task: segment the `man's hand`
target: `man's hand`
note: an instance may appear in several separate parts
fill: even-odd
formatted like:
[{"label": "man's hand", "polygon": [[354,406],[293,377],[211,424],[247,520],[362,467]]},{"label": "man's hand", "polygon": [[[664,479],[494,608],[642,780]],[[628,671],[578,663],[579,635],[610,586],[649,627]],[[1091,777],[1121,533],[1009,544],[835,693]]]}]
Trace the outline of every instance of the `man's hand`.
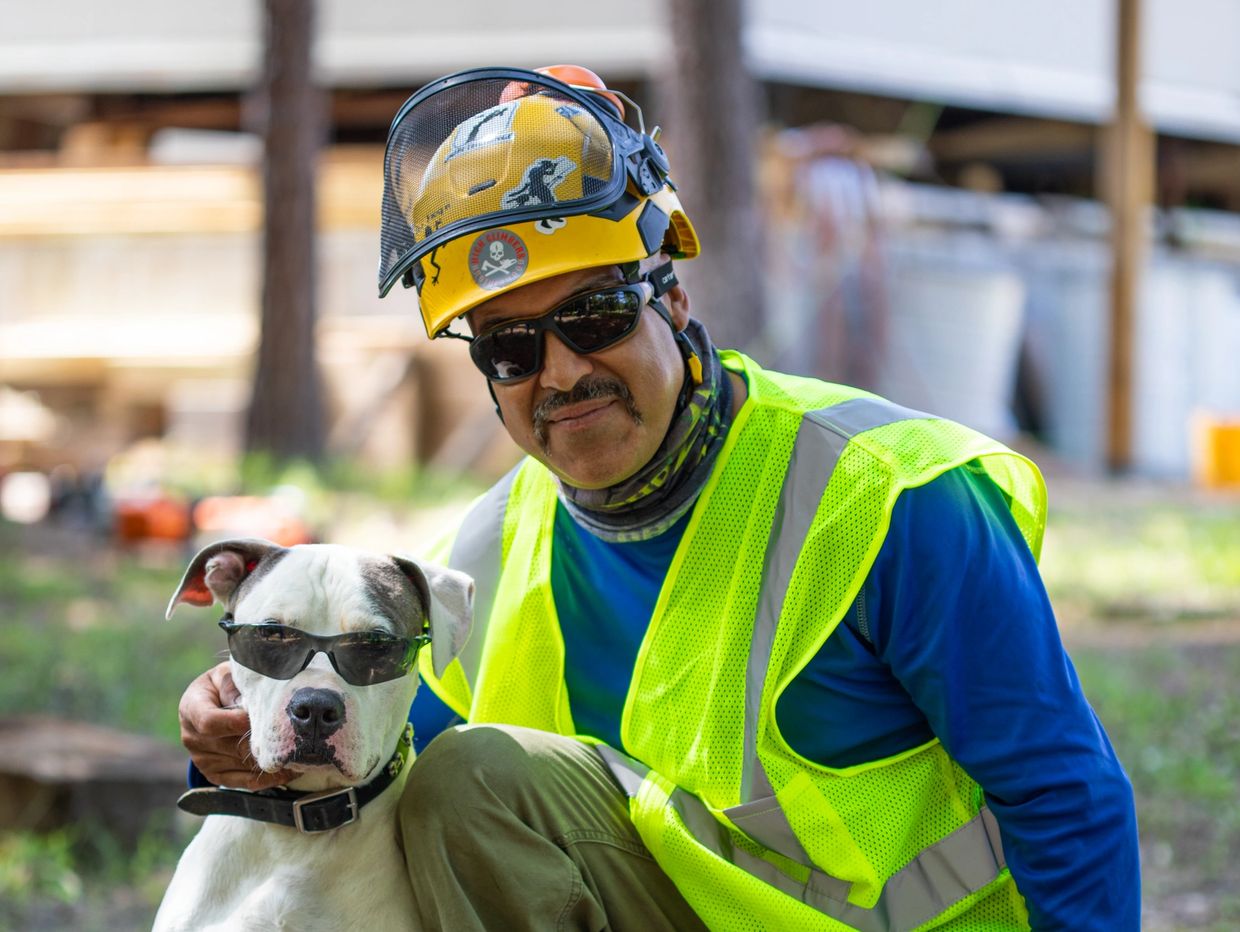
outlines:
[{"label": "man's hand", "polygon": [[217,785],[252,790],[260,790],[287,783],[296,775],[289,771],[266,773],[259,770],[249,751],[250,723],[248,713],[236,705],[239,694],[232,680],[229,663],[222,662],[194,680],[185,691],[179,706],[181,739],[196,767],[208,780]]}]

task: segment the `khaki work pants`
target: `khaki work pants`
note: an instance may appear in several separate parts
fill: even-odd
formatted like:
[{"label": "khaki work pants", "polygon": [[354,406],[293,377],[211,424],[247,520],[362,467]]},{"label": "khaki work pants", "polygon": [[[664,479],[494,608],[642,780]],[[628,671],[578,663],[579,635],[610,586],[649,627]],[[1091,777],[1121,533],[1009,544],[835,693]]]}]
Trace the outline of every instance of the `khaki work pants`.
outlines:
[{"label": "khaki work pants", "polygon": [[509,726],[478,725],[452,729],[437,737],[415,761],[400,804],[399,817],[401,839],[422,929],[448,932],[572,930],[654,932],[658,930],[697,930],[705,928],[642,843],[628,816],[627,799],[596,752],[578,742],[541,731]]}]

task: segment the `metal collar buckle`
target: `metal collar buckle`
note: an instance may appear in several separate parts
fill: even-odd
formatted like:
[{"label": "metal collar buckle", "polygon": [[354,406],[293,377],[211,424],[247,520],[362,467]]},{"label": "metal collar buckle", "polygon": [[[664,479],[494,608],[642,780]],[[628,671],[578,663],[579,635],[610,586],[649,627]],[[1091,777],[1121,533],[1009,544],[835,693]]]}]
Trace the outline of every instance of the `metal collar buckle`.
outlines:
[{"label": "metal collar buckle", "polygon": [[[294,824],[299,831],[308,834],[318,833],[331,830],[357,821],[359,813],[359,806],[354,786],[337,790],[331,790],[310,794],[294,801],[292,805]],[[319,828],[309,828],[304,824],[303,807],[336,797],[343,796],[347,807],[348,817],[345,821]]]}]

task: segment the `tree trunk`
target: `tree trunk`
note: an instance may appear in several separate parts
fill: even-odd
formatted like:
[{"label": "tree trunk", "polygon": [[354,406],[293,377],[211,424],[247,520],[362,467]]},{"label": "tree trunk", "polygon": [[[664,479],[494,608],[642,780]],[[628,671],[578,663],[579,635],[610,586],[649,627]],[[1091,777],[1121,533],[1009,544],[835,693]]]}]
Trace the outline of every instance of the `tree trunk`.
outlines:
[{"label": "tree trunk", "polygon": [[763,318],[764,263],[761,250],[762,238],[756,196],[756,142],[759,129],[758,89],[745,65],[742,47],[742,0],[671,0],[669,29],[674,43],[670,67],[662,82],[662,112],[667,114],[666,144],[680,198],[703,243],[701,258],[678,264],[678,274],[691,295],[693,315],[704,322],[717,346],[747,348],[760,341]]},{"label": "tree trunk", "polygon": [[311,52],[314,30],[314,0],[265,0],[265,62],[259,101],[265,147],[263,174],[264,187],[263,276],[260,344],[247,423],[246,450],[268,453],[280,461],[299,457],[315,461],[322,458],[324,443],[323,402],[315,349],[316,300],[315,221],[315,170],[324,127],[322,93],[311,84]]}]

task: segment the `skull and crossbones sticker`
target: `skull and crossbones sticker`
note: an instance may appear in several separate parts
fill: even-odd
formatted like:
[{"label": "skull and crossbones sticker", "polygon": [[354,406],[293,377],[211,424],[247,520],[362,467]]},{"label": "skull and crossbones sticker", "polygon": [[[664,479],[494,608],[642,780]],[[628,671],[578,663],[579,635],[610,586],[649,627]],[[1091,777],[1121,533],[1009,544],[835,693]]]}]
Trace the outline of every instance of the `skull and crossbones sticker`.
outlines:
[{"label": "skull and crossbones sticker", "polygon": [[514,282],[522,276],[528,267],[529,257],[525,244],[519,236],[507,229],[497,229],[482,233],[471,244],[468,263],[472,277],[479,286],[487,290],[498,290]]}]

